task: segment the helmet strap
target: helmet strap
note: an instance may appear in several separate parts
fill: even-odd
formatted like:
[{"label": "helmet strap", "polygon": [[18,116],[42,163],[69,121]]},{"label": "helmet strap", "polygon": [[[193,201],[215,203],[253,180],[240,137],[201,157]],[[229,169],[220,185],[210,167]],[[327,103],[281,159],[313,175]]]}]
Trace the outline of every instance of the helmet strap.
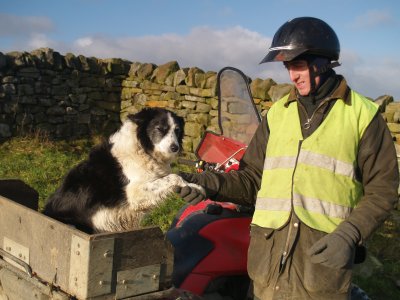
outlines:
[{"label": "helmet strap", "polygon": [[322,66],[319,66],[316,70],[314,69],[315,65],[313,64],[309,64],[308,69],[309,67],[310,85],[310,95],[311,95],[315,94],[316,90],[316,77],[317,77],[325,73],[331,69],[332,69],[335,67],[340,66],[340,63],[336,61],[329,63]]},{"label": "helmet strap", "polygon": [[313,69],[314,76],[316,77],[322,74],[327,72],[327,71],[336,67],[340,66],[340,63],[336,61],[335,61],[328,64],[324,65],[320,67],[316,70],[314,71]]}]

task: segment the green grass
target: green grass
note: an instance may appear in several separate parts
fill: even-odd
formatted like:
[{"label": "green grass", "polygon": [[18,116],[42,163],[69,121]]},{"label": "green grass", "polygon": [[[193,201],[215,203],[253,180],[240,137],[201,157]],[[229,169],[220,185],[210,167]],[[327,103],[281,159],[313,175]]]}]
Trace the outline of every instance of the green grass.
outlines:
[{"label": "green grass", "polygon": [[176,214],[182,206],[186,204],[184,200],[177,196],[171,196],[151,213],[144,218],[141,225],[146,226],[159,226],[164,233],[168,230]]},{"label": "green grass", "polygon": [[42,208],[47,198],[55,189],[67,171],[85,157],[88,150],[93,144],[89,141],[84,140],[69,142],[50,142],[45,136],[35,135],[35,136],[15,138],[3,143],[0,147],[0,179],[9,179],[13,178],[20,179],[24,181],[38,191],[39,195],[39,207]]},{"label": "green grass", "polygon": [[377,300],[400,299],[400,290],[396,283],[396,281],[400,280],[400,213],[397,209],[393,214],[375,234],[371,238],[367,243],[369,253],[376,257],[382,265],[379,269],[375,271],[371,277],[356,275],[353,281],[365,290],[371,299]]},{"label": "green grass", "polygon": [[[90,148],[100,139],[51,142],[44,136],[38,134],[30,137],[14,138],[0,145],[0,179],[7,179],[14,178],[21,179],[38,191],[40,196],[40,207],[42,208],[47,198],[54,191],[70,168],[87,157]],[[373,299],[400,299],[400,291],[395,282],[400,279],[400,211],[395,211],[393,215],[373,236],[368,243],[368,251],[382,263],[382,267],[371,276],[367,277],[359,275],[355,276],[354,281]],[[186,203],[177,196],[171,196],[166,202],[162,204],[142,221],[144,226],[158,226],[166,233],[176,213]],[[173,165],[173,171],[194,171],[190,167],[179,165]]]}]

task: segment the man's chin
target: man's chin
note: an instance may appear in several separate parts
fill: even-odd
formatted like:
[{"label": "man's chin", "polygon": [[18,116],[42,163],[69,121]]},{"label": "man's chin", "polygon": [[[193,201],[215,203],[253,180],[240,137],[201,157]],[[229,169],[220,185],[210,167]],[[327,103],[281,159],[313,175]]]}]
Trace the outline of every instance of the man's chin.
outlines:
[{"label": "man's chin", "polygon": [[299,88],[297,88],[298,93],[302,96],[308,96],[309,94],[309,89]]}]

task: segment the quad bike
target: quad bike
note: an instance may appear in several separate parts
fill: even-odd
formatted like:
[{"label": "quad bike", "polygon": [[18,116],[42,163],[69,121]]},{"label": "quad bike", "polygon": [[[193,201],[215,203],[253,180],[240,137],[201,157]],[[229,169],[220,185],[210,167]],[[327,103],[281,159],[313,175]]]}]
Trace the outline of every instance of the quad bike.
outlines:
[{"label": "quad bike", "polygon": [[[239,300],[252,299],[251,286],[246,267],[247,261],[247,250],[250,238],[249,228],[254,208],[234,204],[229,202],[216,202],[208,199],[195,205],[187,204],[179,211],[167,233],[167,238],[174,247],[174,257],[173,284],[180,289],[189,291],[206,299],[232,299]],[[195,152],[197,159],[197,172],[208,170],[214,172],[233,172],[238,169],[240,161],[261,119],[254,103],[249,87],[249,78],[239,70],[231,67],[225,67],[217,74],[218,97],[219,101],[218,114],[219,133],[206,131]],[[370,299],[359,287],[354,285],[351,299]]]}]

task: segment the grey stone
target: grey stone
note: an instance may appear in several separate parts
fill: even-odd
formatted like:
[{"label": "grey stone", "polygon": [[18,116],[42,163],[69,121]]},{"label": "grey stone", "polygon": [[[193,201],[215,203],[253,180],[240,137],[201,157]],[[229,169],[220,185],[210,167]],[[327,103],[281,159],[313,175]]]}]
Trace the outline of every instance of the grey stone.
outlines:
[{"label": "grey stone", "polygon": [[6,93],[4,94],[9,94],[13,95],[16,94],[16,89],[14,84],[8,83],[7,84],[3,84],[1,87],[2,92]]},{"label": "grey stone", "polygon": [[186,122],[185,125],[184,131],[187,136],[194,137],[201,137],[204,131],[204,126],[200,124],[193,122]]},{"label": "grey stone", "polygon": [[375,99],[374,102],[379,105],[380,109],[381,112],[385,112],[388,104],[394,101],[393,97],[388,95],[382,95]]},{"label": "grey stone", "polygon": [[282,98],[284,96],[288,94],[293,86],[292,84],[278,84],[270,87],[268,93],[271,99],[271,101],[275,102]]},{"label": "grey stone", "polygon": [[6,68],[7,64],[7,59],[6,55],[4,55],[1,51],[0,54],[0,70],[4,68]]},{"label": "grey stone", "polygon": [[34,119],[32,114],[26,113],[19,113],[21,114],[17,114],[16,119],[16,123],[19,125],[23,125],[32,124]]},{"label": "grey stone", "polygon": [[[180,69],[179,65],[176,61],[172,61],[165,64],[158,66],[154,71],[151,77],[151,79],[157,83],[162,84],[164,84],[168,76],[172,74]],[[171,86],[172,84],[172,79],[171,81]]]},{"label": "grey stone", "polygon": [[185,78],[185,82],[188,87],[196,87],[196,82],[195,80],[196,74],[203,74],[204,72],[203,70],[197,67],[193,67],[189,69],[187,77]]},{"label": "grey stone", "polygon": [[12,133],[11,135],[10,126],[7,124],[0,124],[0,137],[2,138],[6,138],[11,137]]},{"label": "grey stone", "polygon": [[64,115],[66,111],[64,107],[58,106],[54,106],[47,109],[46,113],[49,115],[55,116],[59,116]]},{"label": "grey stone", "polygon": [[140,62],[133,62],[130,66],[130,68],[128,74],[129,76],[136,77],[137,75],[138,70],[139,70],[142,65]]},{"label": "grey stone", "polygon": [[211,110],[211,106],[209,104],[198,102],[196,106],[196,111],[200,113],[207,113]]},{"label": "grey stone", "polygon": [[175,86],[175,87],[183,83],[184,83],[186,77],[188,73],[188,69],[186,67],[185,69],[181,69],[175,72],[174,75],[173,86]]},{"label": "grey stone", "polygon": [[140,80],[149,79],[151,76],[156,67],[156,65],[155,64],[145,63],[141,65],[137,71],[137,76]]},{"label": "grey stone", "polygon": [[250,86],[251,92],[253,97],[262,99],[263,100],[271,100],[271,96],[268,93],[268,92],[272,86],[276,85],[276,82],[270,78],[263,80],[259,78],[257,78],[251,82]]}]

